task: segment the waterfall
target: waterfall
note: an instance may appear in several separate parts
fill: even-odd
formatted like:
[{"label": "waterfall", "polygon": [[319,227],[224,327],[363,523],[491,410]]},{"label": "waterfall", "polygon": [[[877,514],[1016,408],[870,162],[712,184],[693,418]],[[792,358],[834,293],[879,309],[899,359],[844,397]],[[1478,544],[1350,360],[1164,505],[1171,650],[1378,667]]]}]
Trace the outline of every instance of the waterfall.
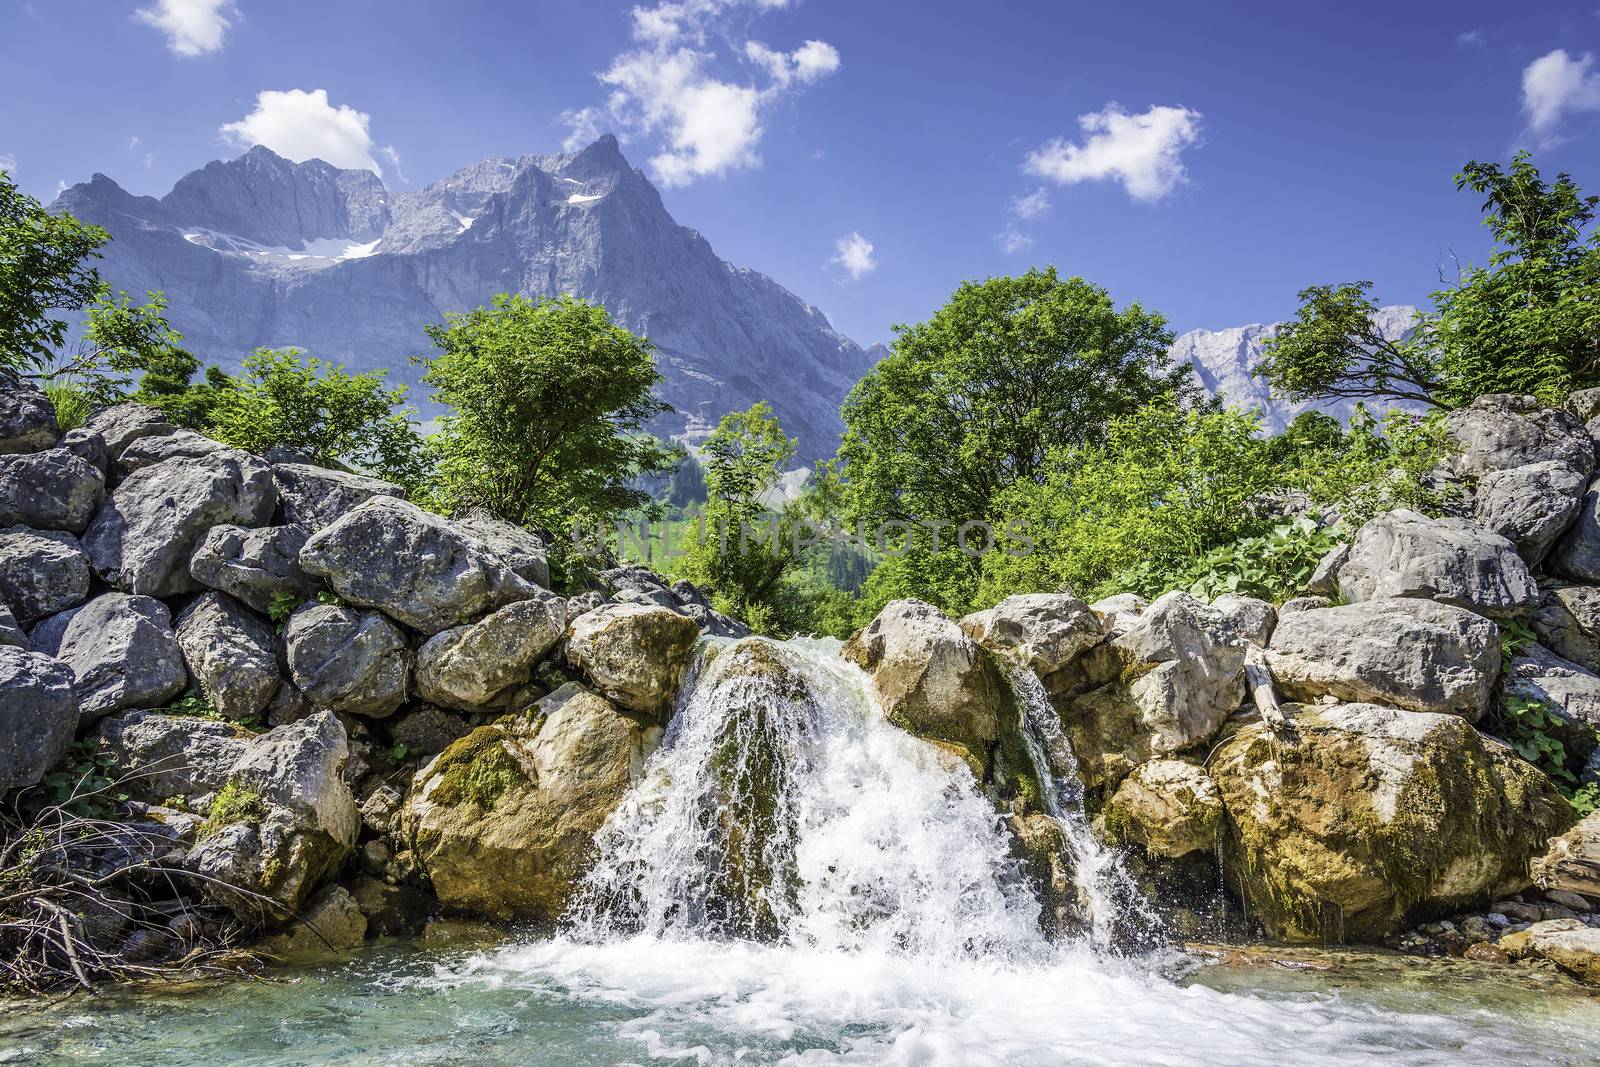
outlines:
[{"label": "waterfall", "polygon": [[1065,856],[1094,947],[1108,949],[1127,943],[1149,943],[1160,931],[1161,923],[1123,864],[1121,854],[1096,839],[1085,812],[1077,761],[1044,686],[1032,670],[1025,666],[1007,663],[1007,678],[1019,702],[1020,728],[1033,771],[1040,784],[1041,803],[1060,828]]}]

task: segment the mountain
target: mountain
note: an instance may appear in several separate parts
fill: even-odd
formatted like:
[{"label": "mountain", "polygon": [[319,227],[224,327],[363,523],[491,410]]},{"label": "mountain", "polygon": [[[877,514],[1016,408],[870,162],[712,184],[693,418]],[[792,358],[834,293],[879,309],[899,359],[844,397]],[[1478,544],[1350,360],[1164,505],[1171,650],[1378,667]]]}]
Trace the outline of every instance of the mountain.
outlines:
[{"label": "mountain", "polygon": [[[1263,428],[1270,432],[1281,432],[1295,416],[1308,409],[1323,412],[1344,421],[1355,411],[1354,400],[1335,400],[1293,403],[1271,395],[1265,380],[1255,375],[1264,358],[1264,341],[1275,334],[1282,324],[1254,324],[1216,331],[1196,329],[1179,336],[1168,352],[1179,362],[1192,365],[1201,384],[1212,394],[1222,394],[1230,405],[1261,410]],[[1380,332],[1386,339],[1397,340],[1410,335],[1418,309],[1405,304],[1380,308],[1372,317]],[[1409,410],[1421,410],[1412,405],[1368,401],[1367,408],[1377,415],[1393,407]]]},{"label": "mountain", "polygon": [[431,350],[422,327],[511,291],[533,297],[569,293],[606,306],[614,321],[653,340],[663,378],[659,393],[676,410],[651,426],[661,434],[692,442],[706,435],[723,413],[770,399],[786,430],[800,439],[802,461],[831,454],[841,428],[838,408],[847,391],[886,350],[864,349],[834,330],[822,313],[762,274],[724,262],[700,234],[673,221],[652,184],[626,161],[613,137],[606,135],[576,154],[488,158],[421,189],[394,193],[369,171],[339,169],[317,159],[295,164],[262,147],[189,173],[161,198],[132,196],[103,174],[65,190],[53,205],[112,233],[100,271],[112,285],[135,293],[162,289],[170,300],[169,319],[198,357],[230,367],[256,347],[296,347],[360,370],[387,368],[394,380],[417,381],[410,357]]}]

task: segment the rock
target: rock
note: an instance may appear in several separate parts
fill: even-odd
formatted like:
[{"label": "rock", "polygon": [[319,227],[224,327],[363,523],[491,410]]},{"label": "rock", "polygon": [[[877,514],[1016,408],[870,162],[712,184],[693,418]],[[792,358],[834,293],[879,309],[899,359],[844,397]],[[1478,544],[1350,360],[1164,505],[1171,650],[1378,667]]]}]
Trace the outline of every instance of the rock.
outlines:
[{"label": "rock", "polygon": [[300,564],[308,573],[325,579],[345,601],[375,608],[427,636],[466,622],[510,603],[538,596],[538,587],[515,574],[501,559],[450,522],[391,496],[373,496],[321,531],[314,534],[301,551]]},{"label": "rock", "polygon": [[1280,619],[1286,615],[1301,611],[1315,610],[1334,606],[1334,602],[1328,596],[1314,595],[1309,595],[1292,598],[1278,607],[1277,612]]},{"label": "rock", "polygon": [[571,682],[540,701],[532,717],[507,716],[462,738],[418,772],[403,813],[404,830],[444,909],[498,919],[559,920],[590,862],[593,836],[622,799],[662,732],[623,715],[602,697]]},{"label": "rock", "polygon": [[1230,826],[1224,857],[1229,876],[1272,937],[1293,941],[1380,939],[1399,930],[1412,912],[1456,912],[1528,885],[1528,860],[1544,850],[1545,841],[1571,824],[1571,807],[1544,774],[1503,745],[1483,737],[1459,716],[1403,711],[1364,703],[1318,708],[1289,706],[1296,736],[1293,744],[1282,743],[1261,724],[1248,725],[1221,745],[1207,767],[1221,791]]},{"label": "rock", "polygon": [[109,474],[110,466],[105,439],[97,432],[82,427],[65,432],[61,438],[60,446],[82,459],[97,471],[103,479]]},{"label": "rock", "polygon": [[893,600],[863,629],[852,636],[842,649],[842,656],[870,674],[872,687],[888,719],[912,734],[960,747],[979,768],[988,766],[991,750],[1000,737],[1004,704],[1009,698],[1009,689],[994,657],[935,607],[915,599]]},{"label": "rock", "polygon": [[1105,628],[1098,615],[1084,602],[1067,593],[1014,595],[1007,597],[990,609],[969,615],[959,621],[961,630],[985,648],[1033,670],[1036,675],[1043,677],[1065,666],[1075,657],[1105,638]]},{"label": "rock", "polygon": [[1475,495],[1475,520],[1478,525],[1510,540],[1529,566],[1537,566],[1580,512],[1588,479],[1561,461],[1548,461],[1509,469],[1489,471],[1480,479]]},{"label": "rock", "polygon": [[322,889],[301,909],[300,917],[280,933],[259,942],[255,947],[256,951],[276,958],[307,959],[324,957],[359,948],[364,942],[368,926],[368,919],[354,896],[342,886],[334,885]]},{"label": "rock", "polygon": [[9,645],[0,645],[0,794],[41,782],[45,774],[66,756],[77,726],[78,710],[73,691],[71,670],[53,658]]},{"label": "rock", "polygon": [[1293,613],[1282,618],[1266,656],[1276,683],[1287,699],[1310,703],[1332,696],[1340,701],[1381,703],[1407,710],[1458,714],[1475,723],[1487,709],[1502,662],[1497,625],[1466,609],[1421,600],[1387,599]]},{"label": "rock", "polygon": [[1148,601],[1134,593],[1121,593],[1098,601],[1091,605],[1091,609],[1101,618],[1109,635],[1114,636],[1126,631],[1135,622],[1148,605]]},{"label": "rock", "polygon": [[390,736],[395,743],[406,746],[408,753],[431,757],[441,752],[453,742],[471,731],[472,727],[466,716],[430,705],[414,705],[394,717],[388,724]]},{"label": "rock", "polygon": [[1501,948],[1515,958],[1539,958],[1548,960],[1563,970],[1589,985],[1600,985],[1600,931],[1573,917],[1537,922],[1521,931],[1505,935],[1498,943]]},{"label": "rock", "polygon": [[213,802],[201,840],[188,854],[187,868],[208,879],[202,883],[205,894],[246,920],[281,923],[290,919],[313,890],[337,870],[352,850],[360,827],[360,814],[342,773],[349,754],[346,732],[332,712],[320,711],[307,718],[256,738],[229,772],[228,781]]},{"label": "rock", "polygon": [[1140,766],[1119,785],[1107,804],[1105,812],[1107,830],[1115,841],[1140,845],[1153,857],[1174,859],[1196,852],[1215,852],[1224,828],[1224,809],[1218,788],[1203,768],[1188,762],[1160,758]]},{"label": "rock", "polygon": [[29,643],[26,635],[9,607],[0,601],[0,646],[7,646],[21,648],[25,650],[29,648]]},{"label": "rock", "polygon": [[1222,594],[1211,603],[1212,610],[1220,613],[1225,623],[1241,640],[1265,647],[1268,643],[1277,621],[1277,612],[1271,603],[1261,599],[1237,594]]},{"label": "rock", "polygon": [[87,726],[106,714],[125,708],[161,706],[182,693],[189,680],[166,605],[150,597],[108,592],[77,608],[50,617],[38,624],[29,637],[33,649],[61,660],[73,673],[81,723]]},{"label": "rock", "polygon": [[[1595,909],[1586,898],[1574,892],[1560,889],[1546,889],[1545,896],[1547,900],[1557,905],[1579,914],[1586,914],[1591,912]],[[1540,859],[1535,859],[1534,864],[1535,871],[1539,871]],[[1558,842],[1563,838],[1558,838],[1554,840]]]},{"label": "rock", "polygon": [[237,725],[196,716],[133,711],[101,719],[94,732],[99,754],[108,761],[111,770],[125,777],[121,786],[136,800],[155,804],[177,799],[187,806],[191,801],[214,794],[226,785],[231,768],[245,755],[255,737]]},{"label": "rock", "polygon": [[39,452],[0,456],[0,526],[22,525],[42,530],[61,530],[82,534],[106,497],[102,474],[86,461],[63,447]]},{"label": "rock", "polygon": [[221,591],[241,600],[259,612],[271,612],[278,598],[291,598],[299,602],[313,596],[321,584],[301,569],[298,556],[310,534],[304,526],[277,526],[251,530],[235,525],[219,525],[211,528],[198,544],[189,562],[189,574],[200,585]]},{"label": "rock", "polygon": [[1529,617],[1529,622],[1540,642],[1560,657],[1573,662],[1592,672],[1600,673],[1600,587],[1551,582],[1542,585],[1540,602]]},{"label": "rock", "polygon": [[571,624],[566,652],[567,661],[584,673],[603,696],[627,710],[665,720],[699,632],[693,620],[666,608],[613,602],[587,613]]},{"label": "rock", "polygon": [[1562,406],[1580,422],[1586,423],[1600,415],[1600,388],[1590,388],[1576,391],[1568,395]]},{"label": "rock", "polygon": [[471,624],[446,630],[429,639],[418,652],[415,673],[417,693],[422,699],[462,710],[478,710],[499,704],[512,688],[528,681],[535,666],[545,658],[566,629],[565,602],[553,594],[547,594],[508,605]]},{"label": "rock", "polygon": [[1527,647],[1507,665],[1501,682],[1500,699],[1503,707],[1508,700],[1519,699],[1538,702],[1561,726],[1557,733],[1571,754],[1583,760],[1596,749],[1595,729],[1600,727],[1600,677],[1534,643]]},{"label": "rock", "polygon": [[43,391],[11,370],[0,370],[0,454],[18,454],[42,451],[54,447],[60,435],[53,405]]},{"label": "rock", "polygon": [[269,626],[234,599],[212,591],[197,598],[178,616],[176,634],[184,659],[203,697],[220,715],[238,722],[262,716],[281,683],[276,654],[274,635]]},{"label": "rock", "polygon": [[580,616],[610,602],[604,594],[594,591],[587,591],[568,598],[566,605],[567,618],[569,625]]},{"label": "rock", "polygon": [[1311,596],[1332,597],[1338,594],[1337,574],[1339,570],[1348,560],[1350,552],[1350,542],[1343,542],[1329,550],[1319,561],[1306,585],[1305,593]]},{"label": "rock", "polygon": [[1480,479],[1490,473],[1550,461],[1560,462],[1587,480],[1596,465],[1594,447],[1580,420],[1568,412],[1547,408],[1531,396],[1492,394],[1479,397],[1468,407],[1451,412],[1446,419],[1446,435],[1459,449],[1446,460],[1446,467],[1453,475],[1470,480]]},{"label": "rock", "polygon": [[1553,547],[1546,560],[1546,570],[1552,573],[1591,582],[1600,581],[1600,478],[1590,483],[1584,494],[1575,518]]},{"label": "rock", "polygon": [[286,659],[295,685],[317,707],[377,718],[389,715],[404,702],[407,695],[410,655],[404,633],[380,613],[327,604],[306,604],[289,617],[284,633]]},{"label": "rock", "polygon": [[400,486],[377,478],[302,463],[278,463],[271,468],[278,495],[278,510],[274,520],[277,525],[300,525],[314,533],[327,527],[373,496],[404,498],[405,492]]},{"label": "rock", "polygon": [[125,402],[102,410],[91,416],[84,428],[100,435],[104,442],[108,462],[115,463],[120,459],[124,450],[135,441],[145,437],[164,437],[173,434],[177,429],[159,411],[137,403]]},{"label": "rock", "polygon": [[83,538],[84,548],[97,572],[108,583],[124,591],[159,596],[170,596],[200,589],[188,567],[198,542],[218,524],[262,525],[271,513],[276,500],[269,469],[247,453],[229,450],[193,459],[174,460],[139,470],[124,480],[97,514]]},{"label": "rock", "polygon": [[195,459],[229,450],[228,446],[191,430],[179,429],[167,435],[141,437],[132,441],[123,449],[116,462],[116,468],[125,476],[135,471],[171,459]]},{"label": "rock", "polygon": [[432,898],[418,887],[409,884],[391,885],[374,877],[357,877],[349,883],[348,890],[367,919],[367,932],[379,936],[410,936],[420,932],[427,920],[432,904]]},{"label": "rock", "polygon": [[482,510],[475,510],[452,520],[456,527],[477,540],[496,556],[514,573],[529,583],[548,589],[551,584],[545,542],[538,534],[503,521]]},{"label": "rock", "polygon": [[1532,875],[1537,884],[1547,891],[1561,891],[1600,898],[1600,811],[1589,813],[1575,826],[1564,834],[1552,840],[1544,854],[1533,862]]},{"label": "rock", "polygon": [[7,604],[24,626],[82,603],[88,598],[90,583],[89,562],[73,535],[60,531],[36,531],[24,526],[11,526],[0,531],[0,600]]},{"label": "rock", "polygon": [[1540,593],[1526,565],[1506,538],[1455,518],[1432,519],[1401,508],[1375,517],[1360,528],[1351,546],[1350,558],[1338,569],[1339,592],[1349,602],[1361,602],[1384,597],[1406,597],[1437,600],[1493,617],[1518,614],[1536,605]]}]

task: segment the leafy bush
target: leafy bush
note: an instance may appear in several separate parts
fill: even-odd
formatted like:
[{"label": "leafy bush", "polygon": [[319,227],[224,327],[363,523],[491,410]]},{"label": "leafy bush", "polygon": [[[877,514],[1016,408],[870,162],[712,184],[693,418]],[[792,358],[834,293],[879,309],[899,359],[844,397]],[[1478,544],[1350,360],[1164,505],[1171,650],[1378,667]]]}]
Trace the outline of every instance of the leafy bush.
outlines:
[{"label": "leafy bush", "polygon": [[[1571,724],[1558,720],[1544,701],[1509,695],[1487,725],[1490,731],[1505,740],[1522,758],[1543,770],[1580,815],[1586,815],[1600,805],[1600,784],[1580,781],[1578,761],[1568,751],[1560,735],[1562,731],[1571,729]],[[1600,731],[1596,731],[1596,740],[1600,743]]]},{"label": "leafy bush", "polygon": [[58,425],[63,432],[80,428],[87,422],[92,410],[90,399],[81,389],[68,382],[49,382],[44,387],[44,391],[54,410]]},{"label": "leafy bush", "polygon": [[1338,528],[1319,528],[1315,521],[1304,517],[1274,527],[1264,535],[1247,537],[1212,550],[1189,565],[1174,570],[1143,563],[1119,574],[1109,586],[1151,597],[1179,588],[1207,601],[1228,593],[1252,596],[1279,603],[1304,592],[1319,561],[1345,538]]}]

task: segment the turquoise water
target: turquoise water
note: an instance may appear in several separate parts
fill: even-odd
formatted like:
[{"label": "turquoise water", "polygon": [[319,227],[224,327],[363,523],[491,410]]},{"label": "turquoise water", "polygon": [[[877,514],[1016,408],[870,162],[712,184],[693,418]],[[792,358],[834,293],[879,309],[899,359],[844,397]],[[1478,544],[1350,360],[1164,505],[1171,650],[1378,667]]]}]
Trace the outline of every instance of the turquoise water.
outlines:
[{"label": "turquoise water", "polygon": [[252,1065],[357,1064],[593,1065],[598,1064],[1238,1064],[1592,1064],[1600,1061],[1600,1001],[1564,980],[1516,981],[1523,969],[1351,957],[1327,971],[1295,971],[1264,964],[1176,967],[1190,972],[1173,981],[1139,965],[1071,953],[1025,963],[923,960],[732,944],[632,941],[603,945],[532,939],[475,951],[434,951],[399,943],[371,947],[346,963],[280,972],[274,980],[199,984],[176,990],[120,990],[42,1008],[11,1004],[0,1015],[0,1062],[34,1064]]}]

